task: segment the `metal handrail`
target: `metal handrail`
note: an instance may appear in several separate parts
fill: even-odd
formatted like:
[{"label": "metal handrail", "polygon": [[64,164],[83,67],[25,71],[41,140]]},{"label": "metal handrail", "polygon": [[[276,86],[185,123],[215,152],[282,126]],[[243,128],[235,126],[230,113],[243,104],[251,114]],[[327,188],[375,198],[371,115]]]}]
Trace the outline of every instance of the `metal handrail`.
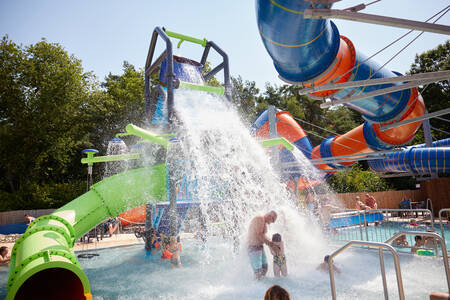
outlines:
[{"label": "metal handrail", "polygon": [[336,298],[336,294],[334,277],[333,262],[333,258],[348,248],[353,245],[370,246],[379,248],[380,264],[383,282],[384,295],[386,300],[388,299],[388,295],[384,263],[383,252],[382,254],[383,248],[388,249],[393,255],[396,274],[398,291],[400,300],[404,300],[405,299],[402,279],[399,258],[397,251],[390,245],[385,243],[372,242],[364,241],[350,241],[345,245],[334,252],[329,256],[329,270],[332,299],[335,300]]},{"label": "metal handrail", "polygon": [[[438,234],[434,232],[409,231],[411,232],[399,232],[385,242],[386,244],[390,243],[399,237],[403,235],[416,235],[428,237],[432,237],[440,242],[443,255],[444,266],[447,280],[448,290],[450,293],[450,283],[449,270],[449,266],[447,252],[446,246],[444,241],[442,237]],[[436,253],[437,257],[438,253]]]},{"label": "metal handrail", "polygon": [[379,209],[359,210],[351,210],[339,213],[335,213],[330,215],[330,217],[341,217],[355,215],[372,213],[381,212],[428,212],[430,215],[431,226],[434,226],[434,217],[431,210],[429,209],[385,209],[381,208]]},{"label": "metal handrail", "polygon": [[[439,219],[440,223],[441,235],[444,240],[444,241],[446,244],[444,232],[444,228],[442,220],[442,213],[445,212],[450,212],[450,208],[444,208],[439,211]],[[443,254],[444,256],[444,253]]]},{"label": "metal handrail", "polygon": [[[427,198],[426,201],[426,208],[431,210],[432,213],[432,215],[434,215],[433,204],[431,199],[429,198]],[[430,203],[430,207],[429,205]],[[430,208],[431,206],[431,209]]]}]

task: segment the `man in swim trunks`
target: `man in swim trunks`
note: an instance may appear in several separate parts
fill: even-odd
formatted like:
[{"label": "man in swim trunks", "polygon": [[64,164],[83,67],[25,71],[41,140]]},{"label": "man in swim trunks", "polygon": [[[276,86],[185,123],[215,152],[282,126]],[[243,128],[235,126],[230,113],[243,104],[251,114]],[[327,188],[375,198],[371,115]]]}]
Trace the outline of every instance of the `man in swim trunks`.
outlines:
[{"label": "man in swim trunks", "polygon": [[255,279],[259,279],[265,276],[268,270],[267,259],[265,254],[263,245],[265,244],[271,248],[276,249],[277,245],[266,237],[267,229],[267,225],[275,222],[277,218],[277,215],[275,211],[271,211],[263,216],[257,216],[253,218],[250,224],[248,232],[248,253],[250,260],[251,265],[255,275]]}]

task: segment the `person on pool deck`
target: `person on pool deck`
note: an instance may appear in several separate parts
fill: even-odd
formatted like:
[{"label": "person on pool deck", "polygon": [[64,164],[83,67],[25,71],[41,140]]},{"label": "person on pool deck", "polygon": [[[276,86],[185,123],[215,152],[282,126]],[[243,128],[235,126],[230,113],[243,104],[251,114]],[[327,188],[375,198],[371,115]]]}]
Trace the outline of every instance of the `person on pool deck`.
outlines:
[{"label": "person on pool deck", "polygon": [[266,237],[267,229],[267,225],[275,222],[277,218],[277,214],[275,211],[271,211],[263,216],[257,216],[252,219],[248,231],[248,253],[250,260],[251,266],[254,272],[256,280],[265,276],[268,270],[267,259],[265,254],[263,245],[265,244],[271,248],[275,250],[279,249],[277,245]]},{"label": "person on pool deck", "polygon": [[27,214],[25,214],[24,217],[27,223],[28,226],[33,220],[34,222],[35,218]]},{"label": "person on pool deck", "polygon": [[361,201],[359,196],[356,196],[355,199],[355,208],[358,210],[363,210],[370,209],[370,207],[365,204],[365,203]]},{"label": "person on pool deck", "polygon": [[365,200],[364,202],[367,207],[369,207],[369,209],[377,209],[377,204],[375,198],[367,193],[365,195]]},{"label": "person on pool deck", "polygon": [[0,265],[3,264],[8,264],[10,260],[10,256],[8,256],[8,247],[4,246],[0,247]]},{"label": "person on pool deck", "polygon": [[[320,264],[319,265],[316,269],[325,272],[329,272],[329,255],[327,255],[324,257],[324,261]],[[333,269],[336,273],[340,274],[341,273],[340,269],[333,264]]]}]

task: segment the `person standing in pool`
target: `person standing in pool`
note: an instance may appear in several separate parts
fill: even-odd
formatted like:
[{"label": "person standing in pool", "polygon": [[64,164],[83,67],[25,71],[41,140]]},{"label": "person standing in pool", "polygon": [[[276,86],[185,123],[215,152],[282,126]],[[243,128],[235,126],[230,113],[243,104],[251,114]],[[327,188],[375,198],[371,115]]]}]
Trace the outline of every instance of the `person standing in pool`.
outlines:
[{"label": "person standing in pool", "polygon": [[267,258],[265,254],[263,245],[265,244],[274,250],[278,250],[278,246],[273,242],[266,237],[267,229],[267,225],[275,222],[277,218],[277,214],[275,211],[271,211],[263,216],[257,216],[252,219],[248,231],[248,253],[250,260],[251,266],[254,272],[256,280],[265,276],[268,270]]}]

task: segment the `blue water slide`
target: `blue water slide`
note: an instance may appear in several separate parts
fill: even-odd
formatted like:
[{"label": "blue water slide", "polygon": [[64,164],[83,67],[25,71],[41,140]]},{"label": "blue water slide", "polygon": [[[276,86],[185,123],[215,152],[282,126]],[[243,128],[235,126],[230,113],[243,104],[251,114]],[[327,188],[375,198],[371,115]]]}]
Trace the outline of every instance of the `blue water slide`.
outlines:
[{"label": "blue water slide", "polygon": [[[450,147],[418,147],[411,147],[402,151],[384,154],[382,159],[373,160],[369,160],[368,164],[371,169],[377,172],[404,172],[421,175],[437,173],[450,173]],[[438,146],[440,143],[436,143]]]},{"label": "blue water slide", "polygon": [[[332,21],[321,19],[303,19],[304,10],[311,8],[311,2],[295,0],[256,0],[256,8],[258,28],[265,47],[274,62],[275,67],[282,79],[295,82],[308,82],[313,81],[325,74],[336,62],[338,50],[342,41],[337,28]],[[362,113],[367,120],[374,122],[385,122],[393,120],[406,109],[410,96],[410,90],[405,90],[388,94],[377,96],[355,101],[347,105],[353,109]],[[355,69],[351,71],[350,80],[359,80],[392,77],[398,76],[400,74],[384,69],[379,70],[380,66],[372,60],[365,61],[367,57],[356,51]],[[349,95],[355,96],[402,83],[380,85],[343,89],[333,95],[333,97],[339,99]],[[323,5],[316,4],[316,8],[323,8]]]}]

